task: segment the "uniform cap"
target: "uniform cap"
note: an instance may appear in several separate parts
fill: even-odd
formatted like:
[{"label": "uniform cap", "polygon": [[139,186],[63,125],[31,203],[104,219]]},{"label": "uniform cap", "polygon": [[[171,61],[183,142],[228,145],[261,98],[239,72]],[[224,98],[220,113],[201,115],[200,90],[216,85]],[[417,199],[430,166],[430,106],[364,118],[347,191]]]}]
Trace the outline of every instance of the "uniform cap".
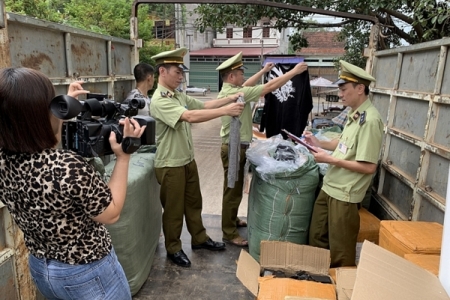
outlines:
[{"label": "uniform cap", "polygon": [[339,85],[350,82],[355,83],[364,84],[365,86],[369,86],[372,81],[376,81],[374,77],[372,76],[367,72],[361,68],[340,59],[339,64],[340,62],[341,71],[339,77],[340,79],[333,84],[335,84]]},{"label": "uniform cap", "polygon": [[184,48],[174,49],[176,50],[165,51],[151,57],[151,58],[155,60],[156,64],[156,65],[167,64],[178,64],[178,68],[179,67],[184,70],[188,70],[188,68],[182,63],[184,63],[183,58],[187,52],[188,50],[187,48],[183,47]]},{"label": "uniform cap", "polygon": [[237,70],[242,70],[246,69],[243,64],[242,59],[242,52],[239,52],[239,53],[228,59],[218,66],[218,67],[215,69],[221,73],[226,73],[230,71]]}]

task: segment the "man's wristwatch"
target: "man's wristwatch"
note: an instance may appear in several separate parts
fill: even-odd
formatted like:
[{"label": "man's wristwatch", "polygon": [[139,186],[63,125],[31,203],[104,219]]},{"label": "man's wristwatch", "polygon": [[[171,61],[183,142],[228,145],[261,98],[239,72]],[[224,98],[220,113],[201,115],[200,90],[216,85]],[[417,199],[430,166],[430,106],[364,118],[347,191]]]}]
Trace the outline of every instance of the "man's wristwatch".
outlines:
[{"label": "man's wristwatch", "polygon": [[138,150],[141,145],[141,139],[136,137],[124,137],[121,144],[122,145],[122,149],[125,153],[130,154],[134,153],[137,149]]}]

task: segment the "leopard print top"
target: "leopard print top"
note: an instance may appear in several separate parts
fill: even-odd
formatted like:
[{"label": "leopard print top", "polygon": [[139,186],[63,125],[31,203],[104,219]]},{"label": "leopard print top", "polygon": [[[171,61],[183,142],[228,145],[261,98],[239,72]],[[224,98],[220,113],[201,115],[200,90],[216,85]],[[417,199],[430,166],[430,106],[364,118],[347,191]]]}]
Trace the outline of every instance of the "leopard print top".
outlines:
[{"label": "leopard print top", "polygon": [[48,149],[36,154],[9,153],[0,149],[0,199],[7,207],[15,221],[24,233],[25,243],[31,254],[39,258],[53,259],[70,264],[84,264],[99,260],[108,254],[112,247],[110,235],[104,225],[91,219],[100,214],[106,209],[112,200],[111,192],[108,186],[87,162],[80,156],[70,151],[61,149]]}]

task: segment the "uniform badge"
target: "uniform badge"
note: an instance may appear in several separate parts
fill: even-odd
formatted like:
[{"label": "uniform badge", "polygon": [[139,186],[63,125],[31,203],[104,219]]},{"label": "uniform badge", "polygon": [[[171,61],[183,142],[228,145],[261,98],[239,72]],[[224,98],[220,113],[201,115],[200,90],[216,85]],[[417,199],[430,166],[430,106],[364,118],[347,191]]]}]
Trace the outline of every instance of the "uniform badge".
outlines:
[{"label": "uniform badge", "polygon": [[166,97],[172,98],[173,94],[172,96],[172,92],[171,94],[168,90],[166,94],[168,96]]},{"label": "uniform badge", "polygon": [[360,117],[360,113],[357,111],[356,111],[353,116],[353,118],[355,121]]},{"label": "uniform badge", "polygon": [[361,125],[365,123],[366,115],[366,111],[364,111],[361,115],[359,123],[359,125]]},{"label": "uniform badge", "polygon": [[166,92],[161,91],[161,93],[160,93],[162,97],[167,97],[167,96]]},{"label": "uniform badge", "polygon": [[338,148],[341,153],[346,154],[347,152],[347,146],[343,143],[342,142],[338,144]]}]

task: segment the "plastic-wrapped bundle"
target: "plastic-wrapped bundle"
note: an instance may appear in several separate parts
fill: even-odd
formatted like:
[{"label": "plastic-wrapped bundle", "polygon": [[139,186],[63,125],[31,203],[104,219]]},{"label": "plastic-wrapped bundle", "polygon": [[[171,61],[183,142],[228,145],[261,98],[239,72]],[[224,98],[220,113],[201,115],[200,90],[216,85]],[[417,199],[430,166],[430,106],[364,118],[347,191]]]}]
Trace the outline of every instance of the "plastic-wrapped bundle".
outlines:
[{"label": "plastic-wrapped bundle", "polygon": [[[293,143],[275,138],[252,146],[247,152],[247,156],[252,164],[252,181],[249,194],[248,215],[248,229],[249,253],[259,262],[260,242],[266,240],[287,241],[300,244],[307,244],[310,220],[315,199],[315,193],[319,180],[319,174],[318,167],[311,155],[306,154],[294,147]],[[280,160],[280,154],[274,152],[280,149],[279,145],[286,150],[288,160]],[[291,156],[292,152],[284,147],[289,145],[295,154],[294,160]],[[259,166],[254,165],[254,162],[260,162]],[[252,160],[256,155],[261,157]]]}]

